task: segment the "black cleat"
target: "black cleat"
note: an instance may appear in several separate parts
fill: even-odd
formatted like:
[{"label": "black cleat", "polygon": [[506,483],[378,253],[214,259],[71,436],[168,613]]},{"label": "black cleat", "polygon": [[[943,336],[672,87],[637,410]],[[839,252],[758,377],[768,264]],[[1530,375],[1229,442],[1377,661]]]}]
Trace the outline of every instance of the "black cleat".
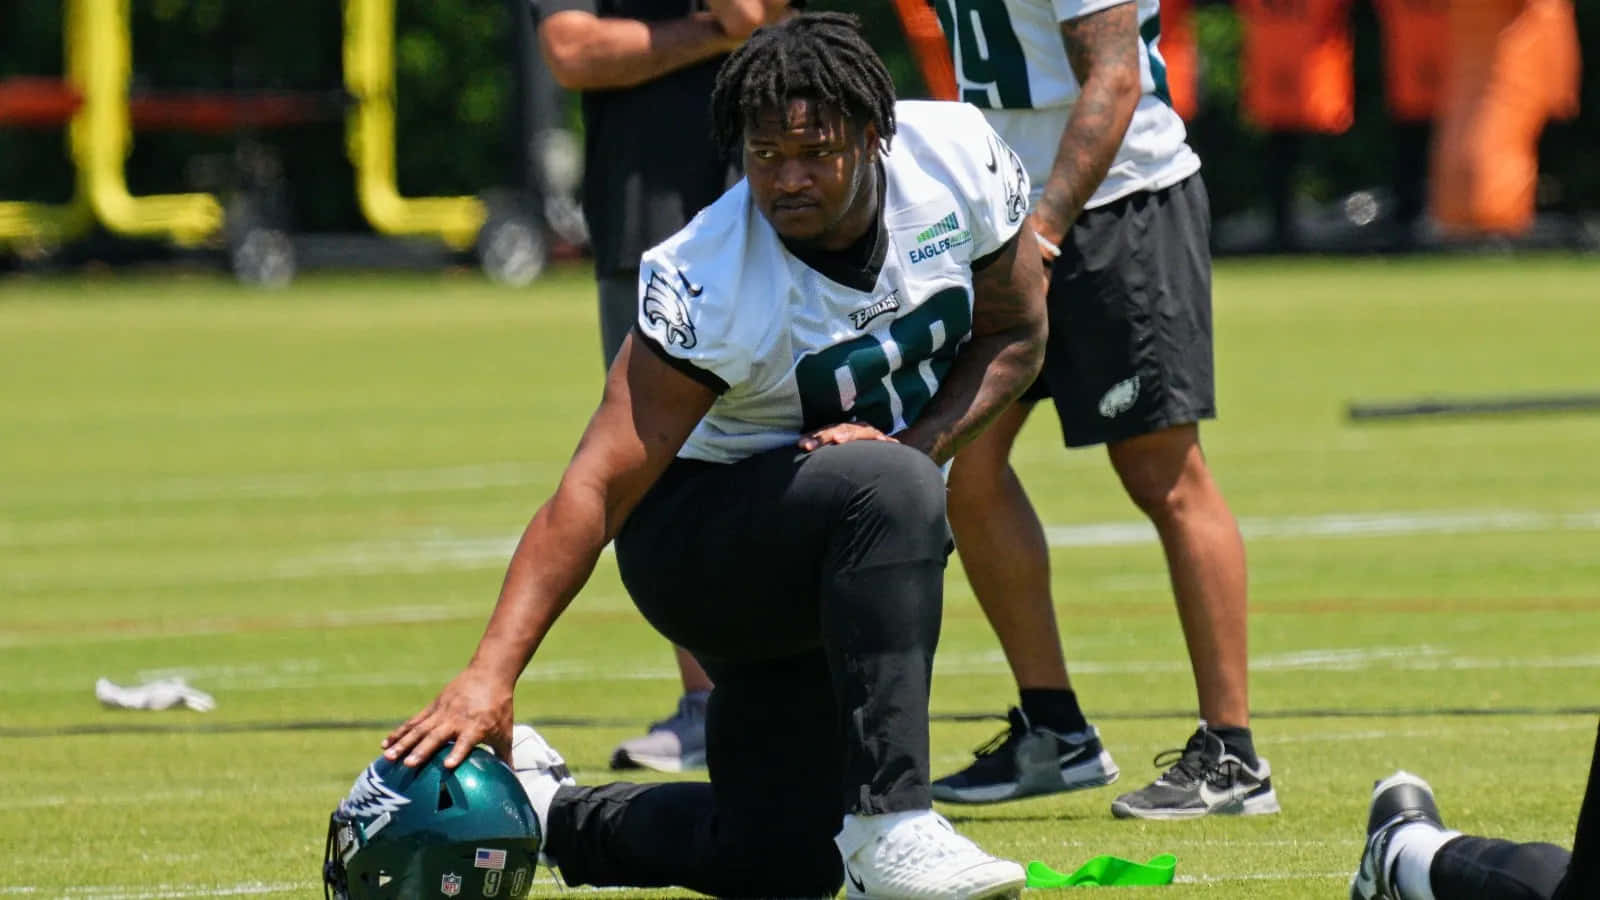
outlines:
[{"label": "black cleat", "polygon": [[1420,777],[1404,771],[1399,771],[1374,785],[1367,826],[1367,839],[1361,859],[1350,885],[1351,900],[1400,900],[1399,894],[1395,893],[1392,868],[1385,864],[1392,835],[1403,825],[1420,822],[1442,829],[1443,825],[1431,787]]}]

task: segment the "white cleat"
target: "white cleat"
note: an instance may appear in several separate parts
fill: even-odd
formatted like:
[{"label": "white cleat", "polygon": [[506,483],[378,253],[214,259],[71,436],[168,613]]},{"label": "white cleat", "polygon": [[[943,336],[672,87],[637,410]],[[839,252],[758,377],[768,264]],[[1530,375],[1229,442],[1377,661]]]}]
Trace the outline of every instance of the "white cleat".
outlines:
[{"label": "white cleat", "polygon": [[846,815],[842,829],[835,839],[844,862],[846,896],[852,900],[983,900],[1018,897],[1026,882],[1025,870],[1017,863],[991,856],[957,832],[949,822],[933,810],[920,810],[871,816]]}]

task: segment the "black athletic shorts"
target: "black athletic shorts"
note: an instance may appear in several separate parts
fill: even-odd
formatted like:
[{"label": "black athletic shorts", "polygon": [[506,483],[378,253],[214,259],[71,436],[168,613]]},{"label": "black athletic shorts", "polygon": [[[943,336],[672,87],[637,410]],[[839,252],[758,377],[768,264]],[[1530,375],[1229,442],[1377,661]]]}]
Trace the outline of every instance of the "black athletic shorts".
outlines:
[{"label": "black athletic shorts", "polygon": [[1049,338],[1041,376],[1022,398],[1023,402],[1053,398],[1067,447],[1110,443],[1215,416],[1208,197],[1199,173],[1175,185],[1155,192],[1140,192],[1082,213],[1064,240],[1048,286]]}]

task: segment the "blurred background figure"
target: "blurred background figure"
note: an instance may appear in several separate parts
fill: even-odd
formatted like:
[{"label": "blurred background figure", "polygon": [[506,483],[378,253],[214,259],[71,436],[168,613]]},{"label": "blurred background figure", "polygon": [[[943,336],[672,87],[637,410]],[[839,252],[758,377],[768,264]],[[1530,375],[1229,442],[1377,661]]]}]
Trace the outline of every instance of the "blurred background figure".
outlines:
[{"label": "blurred background figure", "polygon": [[1574,13],[1569,0],[1451,0],[1445,20],[1446,43],[1450,49],[1436,140],[1433,144],[1431,210],[1441,225],[1452,232],[1472,234],[1519,234],[1527,231],[1533,222],[1538,178],[1538,139],[1551,119],[1571,119],[1578,114],[1580,58]]},{"label": "blurred background figure", "polygon": [[1193,120],[1197,114],[1199,101],[1199,59],[1193,12],[1194,0],[1169,0],[1159,5],[1159,50],[1167,68],[1167,89],[1173,108],[1184,121]]},{"label": "blurred background figure", "polygon": [[1397,240],[1406,245],[1412,240],[1425,210],[1428,147],[1443,88],[1444,71],[1449,58],[1451,42],[1440,38],[1446,34],[1448,0],[1374,0],[1383,42],[1384,93],[1387,111],[1391,120],[1394,206],[1394,219],[1398,227]]},{"label": "blurred background figure", "polygon": [[[1391,161],[1389,228],[1382,242],[1384,249],[1414,248],[1427,213],[1443,238],[1522,237],[1533,229],[1539,182],[1539,140],[1548,122],[1579,115],[1580,55],[1577,21],[1570,0],[1236,0],[1242,43],[1239,101],[1244,121],[1265,133],[1262,176],[1271,222],[1270,250],[1327,249],[1327,242],[1302,226],[1301,184],[1328,174],[1307,172],[1315,144],[1332,145],[1331,139],[1351,133],[1362,113],[1363,55],[1356,43],[1375,34],[1383,45],[1379,57],[1389,148],[1379,152],[1368,134],[1355,135],[1367,157]],[[1357,225],[1371,225],[1377,214],[1371,195],[1361,195],[1347,212]]]},{"label": "blurred background figure", "polygon": [[[581,92],[585,135],[584,211],[590,232],[596,273],[603,358],[608,369],[637,317],[640,255],[677,231],[737,179],[732,163],[712,142],[707,101],[720,63],[756,29],[788,11],[784,0],[535,0],[541,49],[559,85]],[[674,647],[684,691],[676,709],[644,734],[617,747],[610,762],[614,770],[641,767],[671,772],[704,766],[706,706],[712,685],[709,676],[688,651]]]},{"label": "blurred background figure", "polygon": [[1294,177],[1302,157],[1304,141],[1311,136],[1343,134],[1354,121],[1353,48],[1347,16],[1351,0],[1238,0],[1237,7],[1243,31],[1241,106],[1247,121],[1268,135],[1262,162],[1266,189],[1271,206],[1273,248],[1283,250],[1299,249],[1302,240],[1295,227]]}]

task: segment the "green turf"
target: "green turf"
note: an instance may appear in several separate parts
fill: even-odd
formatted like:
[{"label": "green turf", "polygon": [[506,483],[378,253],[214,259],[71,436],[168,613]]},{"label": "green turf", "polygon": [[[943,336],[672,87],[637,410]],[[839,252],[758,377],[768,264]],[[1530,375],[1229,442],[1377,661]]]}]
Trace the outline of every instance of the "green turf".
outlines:
[{"label": "green turf", "polygon": [[[292,731],[253,727],[298,722],[392,723],[414,711],[465,661],[494,597],[512,539],[555,482],[599,390],[591,280],[570,268],[521,291],[496,290],[467,275],[307,278],[285,292],[251,292],[210,277],[155,275],[0,280],[0,736],[10,775],[0,778],[0,897],[314,896],[326,815],[377,748],[381,726]],[[1220,421],[1204,428],[1211,464],[1247,530],[1252,576],[1252,678],[1258,746],[1271,760],[1285,813],[1273,818],[1147,824],[1111,820],[1108,790],[946,813],[989,850],[1066,869],[1095,854],[1178,854],[1180,885],[1127,896],[1278,898],[1343,897],[1371,780],[1403,765],[1433,779],[1451,825],[1523,839],[1569,840],[1594,728],[1600,658],[1600,478],[1594,477],[1600,413],[1350,425],[1342,414],[1349,401],[1600,390],[1600,262],[1559,258],[1223,263],[1216,273]],[[1047,415],[1025,431],[1016,462],[1053,534],[1057,604],[1079,692],[1132,787],[1155,775],[1149,759],[1193,729],[1192,688],[1160,557],[1098,451],[1063,452]],[[584,781],[604,779],[609,748],[667,710],[676,693],[669,651],[632,612],[608,557],[520,684],[517,710],[527,720],[588,716],[595,724],[547,729]],[[937,713],[1000,713],[1013,696],[1003,661],[963,579],[953,566],[933,703]],[[125,680],[180,671],[218,699],[213,714],[104,712],[91,696],[96,676]],[[999,723],[938,721],[933,728],[935,770],[955,769]]]}]

